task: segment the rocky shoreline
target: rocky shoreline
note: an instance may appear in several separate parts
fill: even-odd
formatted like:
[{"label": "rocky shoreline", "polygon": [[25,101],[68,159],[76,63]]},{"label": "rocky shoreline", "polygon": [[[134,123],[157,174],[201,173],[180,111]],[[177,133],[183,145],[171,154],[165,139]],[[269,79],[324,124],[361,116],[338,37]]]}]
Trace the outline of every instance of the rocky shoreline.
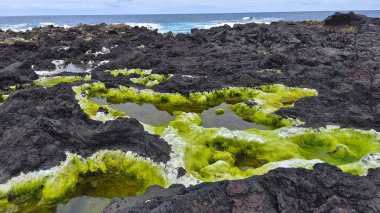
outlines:
[{"label": "rocky shoreline", "polygon": [[[67,153],[74,153],[86,158],[101,150],[112,150],[131,151],[158,164],[170,161],[173,148],[166,140],[148,131],[137,119],[123,117],[103,123],[89,118],[78,101],[72,87],[88,83],[103,82],[107,88],[116,88],[120,85],[144,90],[147,86],[130,79],[141,77],[135,73],[128,75],[114,75],[106,70],[125,69],[151,69],[153,74],[172,76],[148,88],[160,93],[177,93],[187,96],[192,93],[210,91],[231,87],[251,87],[265,85],[282,84],[286,86],[314,89],[319,92],[317,96],[303,98],[294,103],[294,107],[280,108],[275,114],[283,118],[293,118],[306,122],[301,126],[316,128],[332,125],[363,130],[372,130],[380,132],[380,18],[370,18],[352,13],[342,14],[338,13],[321,22],[310,21],[298,22],[274,22],[269,25],[251,24],[218,27],[207,30],[193,30],[191,34],[162,34],[148,29],[123,25],[82,25],[67,29],[50,26],[24,32],[0,31],[0,89],[8,98],[0,105],[0,185],[23,173],[50,169],[65,161]],[[379,169],[370,171],[367,177],[351,176],[327,165],[317,164],[314,170],[296,169],[277,169],[265,175],[232,182],[205,183],[188,188],[174,186],[166,190],[154,188],[141,197],[114,200],[103,212],[163,211],[210,212],[216,211],[257,212],[303,211],[308,212],[380,212]],[[37,73],[53,76],[79,76],[81,80],[45,88],[34,84],[41,77]],[[63,64],[85,64],[92,72],[61,72],[59,68]],[[85,80],[85,75],[91,75],[91,80]]]},{"label": "rocky shoreline", "polygon": [[180,185],[174,185],[167,189],[156,187],[149,188],[144,196],[132,198],[122,198],[113,200],[103,211],[103,213],[142,212],[259,212],[316,212],[320,213],[325,212],[378,212],[380,200],[379,195],[379,169],[373,170],[365,177],[355,177],[349,174],[345,174],[333,167],[323,164],[317,164],[313,171],[302,169],[277,169],[262,176],[255,176],[244,180],[234,181],[226,181],[215,183],[205,183],[188,188]]}]

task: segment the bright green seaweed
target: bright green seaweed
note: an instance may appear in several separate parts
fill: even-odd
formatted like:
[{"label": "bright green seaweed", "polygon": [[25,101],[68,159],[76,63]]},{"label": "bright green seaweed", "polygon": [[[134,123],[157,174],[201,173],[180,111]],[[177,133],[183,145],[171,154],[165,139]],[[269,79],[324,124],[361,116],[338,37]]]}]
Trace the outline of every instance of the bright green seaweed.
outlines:
[{"label": "bright green seaweed", "polygon": [[[191,93],[187,96],[176,93],[158,93],[148,89],[141,90],[131,87],[107,88],[102,82],[73,87],[77,100],[84,111],[90,118],[104,122],[120,117],[127,117],[126,113],[113,109],[108,105],[100,105],[90,100],[91,97],[105,98],[110,105],[130,102],[138,104],[152,104],[158,109],[175,115],[175,119],[161,126],[143,125],[148,132],[159,135],[172,146],[171,160],[165,165],[158,165],[149,160],[130,153],[124,153],[120,151],[100,151],[93,156],[85,159],[69,153],[67,160],[58,167],[53,169],[19,176],[0,186],[0,211],[4,209],[11,210],[17,209],[17,204],[23,200],[34,199],[41,205],[49,205],[63,200],[77,187],[79,178],[86,175],[99,173],[104,174],[120,173],[135,177],[142,184],[141,192],[151,185],[167,186],[174,183],[193,184],[200,180],[210,182],[222,180],[232,180],[245,178],[255,175],[262,175],[273,169],[281,167],[303,168],[312,169],[314,164],[323,162],[337,166],[346,172],[359,175],[365,175],[368,169],[380,167],[380,137],[378,132],[330,127],[316,129],[295,127],[302,121],[283,118],[273,113],[279,109],[292,106],[298,100],[305,97],[318,95],[315,90],[274,85],[249,88],[229,88],[207,92]],[[244,120],[268,126],[269,130],[260,129],[232,130],[225,128],[203,128],[201,112],[220,105],[223,103],[231,104],[231,110]],[[110,71],[113,76],[137,74],[141,77],[132,80],[148,87],[166,80],[171,76],[152,75],[150,71],[136,69],[134,70],[118,70]],[[177,179],[175,174],[168,174],[179,167],[184,167],[187,172],[186,177]],[[56,84],[54,80],[40,85],[48,86]],[[220,115],[224,113],[223,107],[214,111]]]},{"label": "bright green seaweed", "polygon": [[[60,166],[53,168],[49,170],[25,174],[10,180],[5,184],[0,185],[0,197],[2,206],[10,206],[29,199],[39,199],[39,205],[49,204],[53,202],[57,202],[63,199],[76,188],[80,176],[99,173],[103,174],[114,173],[116,172],[127,175],[132,176],[137,180],[143,183],[141,187],[142,192],[149,186],[154,185],[167,186],[168,184],[164,171],[160,166],[147,159],[138,156],[129,152],[127,153],[119,151],[100,151],[87,159],[74,154],[68,154],[66,162],[62,162]],[[7,199],[12,198],[12,201],[7,201]]]},{"label": "bright green seaweed", "polygon": [[10,96],[6,95],[2,95],[2,93],[0,93],[0,104],[1,104]]},{"label": "bright green seaweed", "polygon": [[174,76],[172,74],[168,75],[154,74],[151,73],[151,70],[131,69],[129,70],[125,69],[122,69],[118,70],[114,70],[110,71],[112,75],[116,77],[119,75],[129,76],[133,74],[136,74],[140,76],[136,78],[131,78],[130,80],[135,83],[144,85],[147,87],[151,87],[165,81],[169,80],[169,79]]},{"label": "bright green seaweed", "polygon": [[[347,165],[357,162],[370,153],[380,153],[380,143],[377,133],[369,131],[362,131],[350,129],[330,128],[312,129],[291,127],[273,130],[269,130],[251,129],[243,131],[234,131],[223,128],[204,128],[200,126],[201,122],[201,118],[196,113],[177,113],[176,119],[168,124],[164,131],[162,127],[151,127],[151,131],[162,136],[164,138],[171,138],[167,136],[173,134],[187,145],[184,148],[184,156],[185,168],[197,178],[206,181],[214,181],[228,179],[236,179],[245,178],[254,175],[261,175],[281,165],[281,167],[302,167],[311,168],[317,162],[325,162],[340,167],[346,171],[351,171]],[[355,174],[364,175],[367,169],[356,169]],[[172,143],[179,143],[175,141]]]},{"label": "bright green seaweed", "polygon": [[[88,97],[99,97],[107,99],[108,103],[116,104],[130,102],[140,104],[147,103],[155,105],[158,109],[172,113],[177,111],[188,112],[200,112],[219,105],[224,102],[232,104],[236,104],[231,108],[239,115],[243,118],[260,124],[264,124],[268,126],[275,127],[289,126],[298,122],[293,120],[283,119],[272,113],[283,107],[289,107],[298,99],[309,96],[313,96],[317,94],[315,90],[286,87],[281,85],[276,85],[254,88],[235,88],[235,87],[207,92],[190,93],[188,98],[178,93],[158,93],[151,90],[140,90],[130,87],[121,86],[118,88],[107,89],[103,83],[95,83],[93,84],[86,84],[79,87],[75,87],[74,90],[77,94],[84,94],[78,98],[83,109],[90,117],[94,117],[97,112],[97,106],[88,101]],[[241,102],[254,100],[257,104],[251,108]],[[246,106],[246,111],[242,106]],[[244,115],[249,113],[249,116]]]},{"label": "bright green seaweed", "polygon": [[[288,165],[297,166],[297,163],[303,167],[311,168],[316,162],[325,162],[335,166],[339,166],[349,172],[348,165],[358,162],[369,153],[380,153],[380,147],[377,133],[348,129],[308,129],[292,127],[288,129],[278,128],[291,126],[301,122],[282,118],[272,113],[282,107],[291,107],[298,100],[303,97],[317,95],[314,90],[287,87],[280,85],[263,86],[255,88],[231,88],[201,93],[192,93],[187,97],[177,94],[159,93],[149,90],[140,90],[121,86],[115,89],[108,89],[101,83],[90,84],[75,88],[77,93],[85,94],[89,97],[96,97],[106,98],[108,102],[113,104],[128,102],[154,104],[157,108],[176,114],[175,120],[161,127],[149,127],[149,131],[162,136],[165,140],[168,134],[176,135],[176,140],[181,140],[184,144],[184,167],[197,178],[204,181],[214,181],[228,179],[237,179],[262,174],[280,165]],[[252,129],[241,131],[234,131],[224,128],[203,128],[201,118],[198,113],[224,102],[233,104],[231,107],[234,112],[245,120],[272,127],[274,130],[266,130]],[[301,132],[301,134],[291,134],[285,138],[282,133],[294,129]],[[97,111],[84,108],[90,116],[94,116]],[[365,174],[366,169],[356,169],[354,174]],[[168,139],[166,140],[170,143],[176,143]]]},{"label": "bright green seaweed", "polygon": [[90,75],[88,75],[84,77],[76,76],[65,76],[47,77],[43,77],[36,80],[35,80],[33,84],[36,85],[46,87],[51,87],[61,83],[70,83],[83,80],[86,81],[92,80]]}]

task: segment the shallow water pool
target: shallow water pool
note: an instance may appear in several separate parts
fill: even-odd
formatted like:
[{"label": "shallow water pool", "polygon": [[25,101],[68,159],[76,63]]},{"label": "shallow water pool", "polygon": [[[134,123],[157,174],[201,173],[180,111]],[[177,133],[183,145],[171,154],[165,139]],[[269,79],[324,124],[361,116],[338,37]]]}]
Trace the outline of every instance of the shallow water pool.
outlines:
[{"label": "shallow water pool", "polygon": [[[221,105],[211,108],[200,113],[195,110],[202,118],[202,126],[206,128],[218,128],[223,127],[227,128],[231,130],[242,130],[254,128],[263,129],[268,129],[266,126],[247,121],[244,120],[235,113],[229,108],[231,105],[226,103],[222,103]],[[112,108],[127,113],[128,116],[136,119],[143,123],[148,124],[155,126],[160,126],[171,121],[175,119],[175,115],[168,112],[151,104],[143,104],[141,105],[129,102],[121,104],[109,104],[105,99],[99,98],[91,98],[92,101],[100,105],[108,105]],[[217,116],[216,110],[223,109],[224,113]],[[188,109],[182,110],[186,112],[192,112]]]},{"label": "shallow water pool", "polygon": [[46,213],[50,212],[61,213],[99,213],[110,203],[113,198],[120,197],[133,197],[144,192],[145,190],[144,182],[138,181],[132,176],[117,174],[112,175],[98,175],[82,176],[76,186],[75,190],[70,193],[66,198],[66,199],[60,202],[52,204],[47,204],[43,205],[38,203],[38,200],[32,199],[25,202],[19,202],[18,205],[19,210],[16,212],[35,213]]},{"label": "shallow water pool", "polygon": [[[244,130],[253,128],[264,129],[268,129],[266,126],[243,120],[242,118],[238,116],[229,108],[231,105],[224,103],[220,105],[204,111],[201,113],[202,121],[202,126],[208,128],[218,127],[223,127],[227,128],[231,130]],[[217,115],[215,111],[219,109],[223,109],[224,113],[220,115]]]}]

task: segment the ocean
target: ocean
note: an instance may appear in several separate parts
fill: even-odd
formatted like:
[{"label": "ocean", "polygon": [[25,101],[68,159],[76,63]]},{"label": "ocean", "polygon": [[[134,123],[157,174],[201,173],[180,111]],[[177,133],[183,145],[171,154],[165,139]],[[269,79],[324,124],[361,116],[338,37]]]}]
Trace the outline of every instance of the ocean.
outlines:
[{"label": "ocean", "polygon": [[[90,25],[102,23],[113,24],[123,23],[133,26],[145,26],[152,29],[158,29],[159,32],[164,33],[170,31],[174,33],[190,33],[192,28],[204,29],[227,24],[232,26],[233,24],[242,23],[249,23],[253,22],[260,23],[268,23],[281,20],[289,21],[312,20],[322,20],[335,12],[330,11],[320,11],[316,12],[278,12],[256,13],[239,13],[217,14],[191,14],[159,15],[78,15],[56,16],[0,16],[0,29],[4,30],[23,31],[29,30],[35,27],[45,26],[50,25],[66,27],[70,27],[75,26],[81,23]],[[370,11],[354,11],[371,17],[380,17],[380,10],[374,10]]]}]

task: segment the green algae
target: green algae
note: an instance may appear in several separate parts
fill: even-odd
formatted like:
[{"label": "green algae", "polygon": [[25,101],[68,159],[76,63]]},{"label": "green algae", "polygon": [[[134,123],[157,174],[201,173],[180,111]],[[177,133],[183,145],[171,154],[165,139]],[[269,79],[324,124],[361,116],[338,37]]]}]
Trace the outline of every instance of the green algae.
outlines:
[{"label": "green algae", "polygon": [[152,86],[160,84],[160,83],[168,80],[174,76],[171,74],[167,75],[157,74],[153,74],[152,75],[151,70],[131,69],[121,69],[117,70],[112,70],[110,71],[112,75],[116,77],[120,75],[129,76],[133,74],[135,74],[139,75],[139,77],[129,79],[133,82],[137,84],[141,84],[146,86],[147,87],[152,87]]},{"label": "green algae", "polygon": [[289,138],[293,143],[298,145],[300,154],[307,159],[313,159],[318,158],[332,165],[338,166],[341,165],[356,162],[369,153],[376,153],[380,151],[380,144],[377,139],[377,135],[367,133],[367,132],[349,129],[322,129],[318,131],[312,130],[308,130],[303,134]]},{"label": "green algae", "polygon": [[[345,171],[353,171],[352,166],[358,167],[351,173],[363,175],[371,166],[364,167],[361,163],[366,155],[380,152],[380,142],[377,133],[372,131],[362,131],[350,129],[330,128],[313,129],[292,127],[270,130],[250,129],[242,131],[234,131],[224,128],[205,128],[201,126],[202,121],[200,116],[195,113],[177,113],[176,119],[168,124],[165,130],[160,127],[155,131],[153,126],[152,132],[160,135],[174,146],[178,143],[182,143],[184,151],[184,168],[195,177],[203,181],[216,181],[228,179],[238,179],[264,174],[272,169],[279,167],[299,167],[312,168],[313,164],[323,162],[340,167]],[[170,139],[174,137],[169,135],[176,135],[176,140]]]},{"label": "green algae", "polygon": [[[77,94],[83,94],[89,97],[98,97],[106,99],[109,104],[117,104],[129,102],[135,103],[140,105],[145,104],[153,104],[157,109],[168,112],[172,114],[177,111],[188,112],[195,112],[200,113],[203,111],[222,104],[222,103],[239,104],[232,108],[245,119],[254,121],[255,123],[278,127],[287,126],[298,123],[295,121],[282,119],[272,113],[279,109],[291,106],[297,100],[304,97],[318,95],[315,90],[296,88],[291,88],[280,85],[276,85],[254,88],[230,88],[206,92],[202,92],[190,93],[188,97],[182,95],[178,93],[158,93],[151,90],[140,90],[130,87],[119,86],[119,88],[107,89],[103,83],[96,83],[92,84],[87,84],[74,88]],[[91,117],[96,110],[96,105],[91,109],[90,104],[84,107],[85,112]],[[240,102],[255,100],[258,104],[249,109],[241,106],[248,106]],[[257,112],[252,116],[245,118],[243,110],[248,110]],[[257,119],[252,119],[256,115]]]},{"label": "green algae", "polygon": [[[104,122],[108,120],[111,120],[117,117],[123,117],[128,116],[124,112],[116,110],[107,105],[100,105],[89,99],[86,95],[88,91],[82,91],[81,86],[79,87],[73,87],[74,92],[76,93],[75,97],[78,101],[79,104],[84,112],[92,119]],[[101,109],[104,109],[108,111],[108,114],[103,113],[98,111]],[[100,86],[97,91],[94,87],[92,92],[100,91],[101,93],[102,89]]]},{"label": "green algae", "polygon": [[[101,82],[92,85],[88,84],[76,89],[78,93],[82,93],[90,97],[100,97],[106,99],[108,103],[116,104],[128,102],[143,104],[149,103],[176,116],[174,120],[161,126],[148,126],[149,131],[163,137],[173,146],[176,141],[170,141],[172,137],[183,144],[183,167],[197,179],[205,181],[212,181],[243,178],[264,173],[278,165],[287,165],[280,162],[298,162],[302,165],[312,168],[312,163],[319,162],[324,162],[344,168],[360,160],[368,154],[380,152],[378,137],[374,133],[350,129],[329,128],[325,129],[310,129],[296,128],[301,134],[290,134],[283,136],[284,132],[293,130],[284,128],[300,123],[300,121],[282,118],[274,114],[275,111],[284,107],[292,107],[295,102],[301,98],[316,95],[316,91],[312,90],[286,87],[282,85],[263,86],[254,88],[230,88],[200,93],[190,93],[188,97],[175,93],[158,93],[151,90],[138,90],[134,88],[120,86],[119,88],[108,89]],[[256,128],[247,128],[241,131],[235,131],[225,128],[208,128],[202,127],[202,112],[223,103],[229,103],[231,110],[244,120],[265,125],[273,130],[268,130]],[[167,127],[170,127],[172,131],[168,133]],[[175,133],[176,137],[166,135]],[[296,163],[291,165],[297,167]]]},{"label": "green algae", "polygon": [[154,105],[150,104],[145,104],[139,105],[134,103],[114,104],[108,104],[106,100],[105,99],[95,98],[90,98],[90,100],[100,105],[109,106],[111,109],[123,112],[130,117],[134,118],[138,120],[143,123],[156,126],[160,126],[172,120],[174,120],[175,116],[170,114],[167,112],[158,110]]},{"label": "green algae", "polygon": [[143,158],[129,152],[125,153],[120,151],[100,151],[87,159],[74,154],[68,154],[66,161],[61,163],[61,165],[47,171],[41,171],[32,173],[24,174],[11,180],[4,184],[0,185],[0,199],[4,200],[8,199],[8,202],[3,201],[4,205],[11,203],[16,205],[31,199],[38,200],[38,205],[49,205],[63,200],[78,187],[78,183],[81,177],[88,175],[98,175],[116,174],[127,175],[134,178],[139,184],[141,193],[149,186],[153,185],[168,186],[163,169],[150,160]]},{"label": "green algae", "polygon": [[204,111],[200,114],[202,121],[202,126],[207,128],[222,127],[229,128],[227,129],[234,130],[244,130],[254,128],[264,129],[268,129],[268,127],[256,123],[251,121],[248,121],[239,116],[231,109],[231,105],[224,103],[222,103],[222,104],[218,106]]},{"label": "green algae", "polygon": [[271,113],[267,113],[263,110],[258,107],[249,107],[247,104],[243,103],[240,103],[236,104],[231,107],[234,112],[238,115],[245,120],[252,122],[257,123],[264,125],[269,126],[273,128],[278,128],[288,126],[301,123],[299,122],[301,121],[293,120],[289,118],[286,119],[279,116]]},{"label": "green algae", "polygon": [[9,203],[10,202],[6,199],[0,199],[0,212],[7,213],[13,213],[18,211],[19,209],[16,205]]},{"label": "green algae", "polygon": [[339,166],[342,170],[342,171],[357,175],[366,175],[369,169],[373,169],[378,168],[380,167],[380,153],[372,153],[367,155],[358,161],[351,163]]},{"label": "green algae", "polygon": [[169,80],[174,75],[168,75],[168,76],[157,74],[151,74],[149,75],[144,77],[136,78],[132,78],[130,79],[132,82],[144,85],[148,87],[151,87],[159,84],[162,82]]},{"label": "green algae", "polygon": [[225,110],[223,108],[219,108],[215,110],[215,114],[217,115],[221,115],[225,113]]},{"label": "green algae", "polygon": [[116,70],[111,70],[110,73],[115,77],[116,77],[121,74],[122,75],[126,76],[130,76],[132,74],[136,74],[140,76],[150,75],[151,74],[151,70],[132,69],[120,69]]},{"label": "green algae", "polygon": [[10,96],[6,95],[2,95],[2,93],[0,93],[0,104],[1,104]]},{"label": "green algae", "polygon": [[[123,155],[114,154],[99,161],[79,158],[68,164],[67,170],[61,170],[19,182],[4,190],[0,187],[0,197],[5,207],[15,205],[12,200],[5,199],[13,196],[22,200],[30,197],[37,198],[34,205],[45,205],[60,202],[66,202],[72,191],[79,188],[81,177],[95,173],[108,174],[116,170],[124,174],[132,175],[142,182],[141,194],[146,187],[155,183],[164,187],[174,183],[193,184],[202,181],[212,182],[223,180],[233,180],[245,178],[255,175],[262,175],[276,168],[303,168],[312,169],[316,163],[326,163],[337,166],[346,172],[364,176],[370,168],[380,167],[380,146],[379,135],[374,131],[365,131],[332,127],[315,129],[295,127],[300,121],[282,118],[274,114],[275,111],[284,107],[291,107],[300,98],[317,95],[315,90],[288,87],[281,85],[274,85],[251,88],[229,88],[207,92],[190,93],[187,97],[177,93],[158,93],[148,89],[140,90],[130,87],[108,88],[101,82],[73,87],[76,98],[84,111],[90,118],[104,122],[117,117],[134,116],[131,112],[127,112],[118,106],[125,104],[126,107],[152,107],[173,115],[170,120],[163,123],[149,123],[141,120],[147,132],[159,135],[171,145],[173,151],[169,162],[163,168],[150,162],[140,168],[140,161],[129,160],[125,168]],[[233,130],[229,128],[204,126],[206,118],[203,113],[209,110],[218,117],[228,114],[229,109],[243,120],[267,126],[269,129],[261,129],[257,126]],[[137,74],[144,78],[151,74],[147,71],[137,70],[119,70],[110,72],[115,76]],[[168,172],[180,167],[186,168],[187,173],[183,179]],[[110,188],[120,186],[118,182],[107,186],[110,190],[97,195],[89,194],[89,196],[107,196],[107,192],[118,191]],[[71,197],[79,197],[84,194],[71,194]],[[109,197],[118,196],[110,193]],[[137,165],[138,169],[130,169]],[[95,100],[102,99],[102,103]]]},{"label": "green algae", "polygon": [[78,182],[74,191],[70,191],[66,197],[57,205],[57,203],[51,203],[42,205],[38,205],[39,201],[38,199],[30,199],[25,202],[18,204],[19,212],[55,212],[59,213],[68,212],[99,212],[110,202],[112,198],[119,197],[133,197],[142,194],[144,190],[144,181],[138,180],[133,176],[129,176],[127,175],[114,173],[104,174],[95,173],[95,174],[80,175]]},{"label": "green algae", "polygon": [[36,80],[33,84],[36,85],[46,87],[51,87],[61,83],[70,83],[83,80],[84,81],[89,81],[91,80],[91,76],[88,75],[84,77],[76,76],[64,76],[46,77],[42,77]]}]

